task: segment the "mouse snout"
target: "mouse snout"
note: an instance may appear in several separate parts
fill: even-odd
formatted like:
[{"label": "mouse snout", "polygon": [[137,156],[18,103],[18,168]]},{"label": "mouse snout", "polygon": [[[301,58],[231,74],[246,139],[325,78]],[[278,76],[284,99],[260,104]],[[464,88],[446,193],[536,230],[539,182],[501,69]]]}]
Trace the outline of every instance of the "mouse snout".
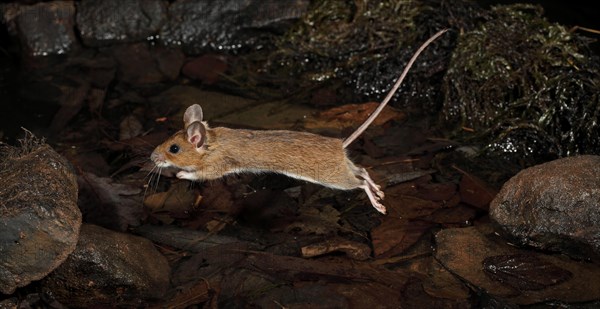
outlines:
[{"label": "mouse snout", "polygon": [[161,154],[155,150],[156,151],[153,151],[150,157],[153,162],[155,163],[164,162],[165,160],[165,159],[164,155]]}]

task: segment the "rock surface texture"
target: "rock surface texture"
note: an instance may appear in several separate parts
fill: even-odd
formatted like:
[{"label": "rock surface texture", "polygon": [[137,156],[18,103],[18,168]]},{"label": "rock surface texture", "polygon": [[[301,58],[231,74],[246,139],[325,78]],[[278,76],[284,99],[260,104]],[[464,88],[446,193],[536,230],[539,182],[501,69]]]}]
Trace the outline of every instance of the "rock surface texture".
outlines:
[{"label": "rock surface texture", "polygon": [[115,232],[94,225],[84,224],[81,229],[81,234],[76,249],[65,262],[43,281],[44,289],[48,291],[61,303],[70,307],[86,307],[103,305],[114,306],[143,306],[145,301],[160,299],[165,294],[168,287],[170,271],[166,258],[157,251],[152,243],[147,239],[122,233]]},{"label": "rock surface texture", "polygon": [[505,183],[503,187],[490,206],[490,216],[512,240],[521,245],[526,245],[541,249],[562,252],[581,258],[600,259],[600,156],[585,155],[556,160],[525,169]]},{"label": "rock surface texture", "polygon": [[260,35],[280,30],[283,23],[299,18],[308,8],[308,1],[302,0],[269,1],[241,0],[206,1],[202,0],[179,0],[171,4],[168,9],[168,20],[161,29],[160,36],[161,41],[168,45],[181,45],[185,53],[196,54],[207,49],[220,50],[236,50],[243,46],[252,47],[254,41],[260,40]]},{"label": "rock surface texture", "polygon": [[35,139],[29,139],[23,143],[22,149],[0,145],[0,292],[10,294],[17,288],[27,285],[32,281],[41,279],[60,265],[75,248],[81,224],[81,214],[77,205],[77,195],[78,191],[76,177],[69,163],[49,146]]},{"label": "rock surface texture", "polygon": [[27,51],[26,53],[33,56],[44,56],[54,54],[65,54],[74,48],[77,44],[77,40],[74,32],[74,27],[75,5],[73,1],[54,1],[52,2],[42,2],[34,5],[0,4],[0,13],[5,24],[6,23],[11,34],[18,36],[22,46]]},{"label": "rock surface texture", "polygon": [[92,46],[104,46],[112,43],[125,42],[132,42],[143,41],[157,33],[161,25],[165,22],[167,6],[165,2],[160,0],[130,0],[126,1],[114,0],[84,0],[79,3],[76,17],[78,30],[85,45]]}]

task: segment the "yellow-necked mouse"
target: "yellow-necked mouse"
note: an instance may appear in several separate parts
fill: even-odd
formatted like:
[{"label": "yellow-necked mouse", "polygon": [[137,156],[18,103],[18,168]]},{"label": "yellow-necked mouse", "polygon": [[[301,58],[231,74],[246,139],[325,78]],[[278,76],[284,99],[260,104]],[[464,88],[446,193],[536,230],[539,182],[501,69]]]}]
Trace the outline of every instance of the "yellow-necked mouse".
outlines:
[{"label": "yellow-necked mouse", "polygon": [[151,159],[159,168],[174,167],[182,170],[177,173],[177,178],[192,180],[206,180],[217,179],[229,174],[247,172],[272,172],[342,190],[363,189],[375,209],[384,214],[387,208],[381,203],[385,194],[372,179],[364,168],[355,165],[347,156],[345,148],[367,129],[395,93],[419,54],[432,42],[448,30],[446,29],[437,33],[428,40],[416,51],[392,89],[374,112],[353,134],[343,141],[339,139],[303,132],[280,130],[254,130],[232,129],[222,127],[210,128],[204,120],[201,107],[197,104],[188,107],[184,115],[184,129],[176,133],[155,149],[151,155]]}]

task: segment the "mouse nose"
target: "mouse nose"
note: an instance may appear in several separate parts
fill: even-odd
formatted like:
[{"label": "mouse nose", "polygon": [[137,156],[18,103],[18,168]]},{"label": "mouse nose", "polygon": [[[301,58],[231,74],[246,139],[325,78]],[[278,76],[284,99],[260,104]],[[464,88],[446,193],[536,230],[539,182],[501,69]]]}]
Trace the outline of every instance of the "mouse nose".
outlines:
[{"label": "mouse nose", "polygon": [[153,151],[150,157],[152,161],[156,163],[164,161],[164,157],[155,150],[156,151]]}]

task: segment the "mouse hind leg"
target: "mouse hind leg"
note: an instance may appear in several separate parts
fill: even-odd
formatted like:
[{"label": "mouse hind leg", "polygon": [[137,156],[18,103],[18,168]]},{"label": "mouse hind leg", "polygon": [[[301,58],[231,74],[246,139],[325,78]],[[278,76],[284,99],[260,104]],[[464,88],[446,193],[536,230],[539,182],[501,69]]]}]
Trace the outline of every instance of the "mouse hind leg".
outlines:
[{"label": "mouse hind leg", "polygon": [[370,176],[365,168],[359,167],[357,166],[349,160],[347,162],[350,169],[354,175],[360,182],[359,188],[363,189],[366,193],[372,205],[375,209],[381,213],[386,214],[386,207],[380,202],[384,199],[385,195],[380,186],[375,183]]}]

